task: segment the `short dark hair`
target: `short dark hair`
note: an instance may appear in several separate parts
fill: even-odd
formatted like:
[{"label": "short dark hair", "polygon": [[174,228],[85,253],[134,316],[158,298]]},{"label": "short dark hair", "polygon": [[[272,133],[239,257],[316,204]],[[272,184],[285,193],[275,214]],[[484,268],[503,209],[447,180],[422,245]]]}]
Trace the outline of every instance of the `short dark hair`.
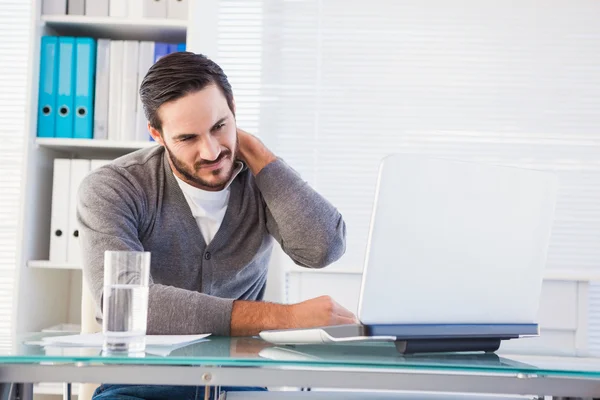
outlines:
[{"label": "short dark hair", "polygon": [[181,98],[188,94],[199,91],[211,84],[215,84],[221,90],[227,101],[229,107],[234,113],[233,96],[232,89],[227,77],[219,65],[203,55],[190,52],[176,52],[161,58],[151,67],[141,83],[139,93],[146,117],[150,124],[162,134],[162,125],[157,111],[162,104]]}]

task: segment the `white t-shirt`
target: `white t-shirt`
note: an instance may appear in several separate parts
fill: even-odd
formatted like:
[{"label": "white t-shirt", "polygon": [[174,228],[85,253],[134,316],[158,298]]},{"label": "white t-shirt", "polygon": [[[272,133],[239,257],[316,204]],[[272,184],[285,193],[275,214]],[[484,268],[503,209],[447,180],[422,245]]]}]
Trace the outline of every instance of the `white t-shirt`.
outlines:
[{"label": "white t-shirt", "polygon": [[227,209],[230,193],[230,184],[243,168],[242,164],[238,163],[232,176],[222,191],[208,191],[197,188],[185,182],[174,174],[194,217],[207,245],[212,241],[222,222]]}]

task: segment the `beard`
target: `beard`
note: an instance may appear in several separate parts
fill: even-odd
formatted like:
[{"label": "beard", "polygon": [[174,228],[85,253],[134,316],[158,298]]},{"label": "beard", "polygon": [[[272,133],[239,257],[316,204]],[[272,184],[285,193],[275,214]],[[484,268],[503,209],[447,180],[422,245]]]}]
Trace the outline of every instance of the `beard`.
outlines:
[{"label": "beard", "polygon": [[[165,144],[165,148],[171,161],[173,166],[187,181],[192,183],[201,188],[205,188],[215,190],[219,190],[230,180],[235,168],[235,162],[237,154],[237,140],[235,154],[229,149],[223,149],[217,159],[213,161],[202,160],[195,163],[192,168],[188,167],[183,161],[177,158]],[[230,158],[232,162],[228,165],[221,168],[209,171],[212,176],[217,177],[223,174],[223,178],[216,181],[209,181],[199,176],[198,172],[205,166],[216,164],[226,158]],[[224,173],[224,169],[229,169]]]}]

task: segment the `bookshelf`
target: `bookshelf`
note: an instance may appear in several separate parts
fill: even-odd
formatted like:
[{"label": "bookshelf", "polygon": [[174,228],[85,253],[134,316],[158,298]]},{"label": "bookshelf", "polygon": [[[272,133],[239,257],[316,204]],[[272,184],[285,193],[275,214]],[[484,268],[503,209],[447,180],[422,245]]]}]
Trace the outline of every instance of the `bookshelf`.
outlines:
[{"label": "bookshelf", "polygon": [[[31,11],[28,71],[26,124],[21,199],[22,208],[19,217],[17,268],[14,306],[12,326],[14,335],[38,331],[58,326],[76,326],[81,323],[82,279],[81,264],[49,262],[50,223],[54,158],[113,159],[139,149],[158,145],[153,142],[112,141],[107,140],[47,138],[37,138],[37,111],[41,37],[45,35],[87,37],[98,39],[127,40],[179,43],[187,41],[188,20],[69,16],[41,16],[42,0],[31,0]],[[62,385],[40,383],[36,385],[34,392],[37,399],[55,399],[62,394]],[[189,0],[190,9],[194,7],[195,0]]]},{"label": "bookshelf", "polygon": [[125,18],[74,16],[70,15],[60,16],[51,15],[53,16],[42,16],[41,21],[47,29],[51,29],[55,34],[65,36],[86,36],[119,40],[139,40],[173,42],[183,42],[186,40],[187,26],[187,21],[163,19],[133,19]]}]

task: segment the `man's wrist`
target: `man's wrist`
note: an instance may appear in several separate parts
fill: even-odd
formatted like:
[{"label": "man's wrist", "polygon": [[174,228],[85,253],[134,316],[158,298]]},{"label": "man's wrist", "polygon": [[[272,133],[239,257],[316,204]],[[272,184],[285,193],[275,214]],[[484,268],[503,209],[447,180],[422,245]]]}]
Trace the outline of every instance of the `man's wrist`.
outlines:
[{"label": "man's wrist", "polygon": [[256,301],[251,301],[237,300],[233,302],[231,321],[231,336],[253,336],[264,330],[286,329],[294,326],[293,308],[291,305],[287,305]]}]

